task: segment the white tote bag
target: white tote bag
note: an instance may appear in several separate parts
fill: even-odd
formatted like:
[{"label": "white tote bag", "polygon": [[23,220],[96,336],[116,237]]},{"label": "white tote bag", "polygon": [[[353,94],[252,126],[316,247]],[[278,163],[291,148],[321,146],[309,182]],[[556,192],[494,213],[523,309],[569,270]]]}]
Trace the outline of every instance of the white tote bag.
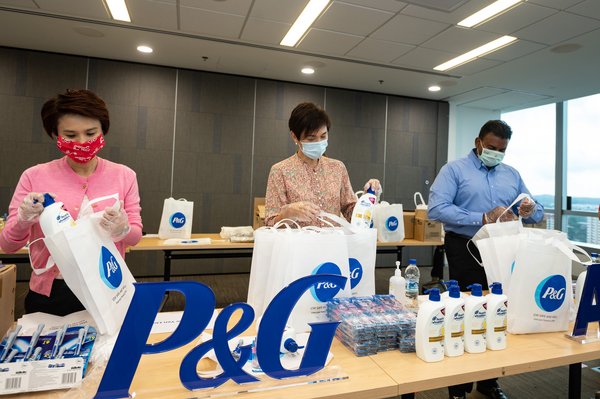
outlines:
[{"label": "white tote bag", "polygon": [[176,238],[185,239],[191,238],[193,215],[193,201],[188,201],[184,199],[179,199],[177,200],[171,197],[164,200],[163,210],[158,234],[160,239]]},{"label": "white tote bag", "polygon": [[582,249],[571,244],[563,233],[538,229],[530,229],[538,231],[533,231],[521,239],[516,255],[511,280],[511,288],[508,295],[508,332],[515,334],[566,331],[574,308],[571,284],[572,278],[571,273],[572,261],[582,263],[572,251],[575,250],[587,255]]},{"label": "white tote bag", "polygon": [[402,204],[388,204],[387,202],[383,202],[374,206],[374,228],[377,229],[377,237],[380,242],[396,242],[404,240],[405,236],[403,213],[403,208]]},{"label": "white tote bag", "polygon": [[[58,267],[66,283],[90,313],[102,334],[113,335],[119,331],[134,293],[134,279],[126,264],[117,249],[109,234],[99,226],[99,220],[104,212],[99,212],[94,214],[81,218],[65,229],[49,237],[45,237],[44,241],[54,261]],[[119,205],[118,195],[96,198],[87,204],[88,208],[95,203],[114,197]]]}]

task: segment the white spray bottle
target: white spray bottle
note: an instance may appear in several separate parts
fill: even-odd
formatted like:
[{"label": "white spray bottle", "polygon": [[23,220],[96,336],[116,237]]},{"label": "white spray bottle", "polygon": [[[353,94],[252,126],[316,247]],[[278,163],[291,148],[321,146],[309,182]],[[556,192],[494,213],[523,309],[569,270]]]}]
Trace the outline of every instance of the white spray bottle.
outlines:
[{"label": "white spray bottle", "polygon": [[486,351],[486,298],[482,296],[482,285],[476,283],[466,287],[471,289],[471,295],[465,298],[465,346],[465,351],[471,353],[481,353]]},{"label": "white spray bottle", "polygon": [[433,287],[429,292],[429,300],[421,304],[418,311],[417,318],[415,338],[416,353],[419,358],[427,362],[434,362],[444,360],[444,315],[445,307],[444,303],[440,301],[439,289]]},{"label": "white spray bottle", "polygon": [[445,304],[444,340],[444,347],[445,355],[449,357],[459,356],[464,354],[464,325],[465,303],[464,299],[462,298],[458,284],[451,284],[447,292],[449,295],[442,299]]},{"label": "white spray bottle", "polygon": [[358,199],[353,211],[351,221],[351,225],[361,228],[370,228],[372,224],[372,215],[374,207],[377,201],[377,198],[373,189],[370,186],[366,193],[365,193]]},{"label": "white spray bottle", "polygon": [[487,348],[493,350],[500,350],[505,349],[507,344],[506,340],[507,320],[507,296],[503,294],[501,282],[495,282],[490,285],[491,293],[485,296],[487,297],[486,336]]},{"label": "white spray bottle", "polygon": [[402,277],[401,272],[400,265],[400,261],[396,261],[396,269],[394,275],[390,277],[389,284],[389,294],[394,295],[397,301],[404,303],[405,296],[406,282],[404,277]]}]

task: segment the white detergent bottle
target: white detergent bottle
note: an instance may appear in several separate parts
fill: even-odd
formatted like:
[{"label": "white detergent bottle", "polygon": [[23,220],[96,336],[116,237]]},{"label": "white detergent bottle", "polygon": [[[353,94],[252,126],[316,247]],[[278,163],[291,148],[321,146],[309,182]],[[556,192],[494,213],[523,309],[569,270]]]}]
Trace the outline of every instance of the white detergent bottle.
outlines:
[{"label": "white detergent bottle", "polygon": [[482,285],[476,283],[466,287],[471,289],[471,295],[465,298],[465,315],[464,319],[465,339],[465,351],[469,353],[481,353],[486,351],[486,298],[482,296]]},{"label": "white detergent bottle", "polygon": [[366,193],[360,196],[355,205],[352,215],[351,221],[351,225],[361,228],[370,228],[372,225],[372,215],[374,207],[377,201],[377,198],[374,191],[370,186]]},{"label": "white detergent bottle", "polygon": [[[576,311],[577,312],[579,305],[585,282],[587,275],[587,265],[586,268],[583,272],[580,273],[576,281],[575,297],[575,301]],[[592,264],[600,263],[600,259],[598,253],[591,253]],[[595,299],[593,303],[595,304]]]},{"label": "white detergent bottle", "polygon": [[417,316],[415,343],[417,356],[426,362],[434,362],[443,360],[444,356],[444,308],[444,303],[440,301],[439,289],[433,287],[429,292],[429,300],[421,304]]},{"label": "white detergent bottle", "polygon": [[446,356],[451,357],[460,356],[464,354],[464,324],[465,302],[461,295],[461,294],[458,284],[454,285],[450,285],[446,298],[441,300],[445,302],[444,342],[444,350]]},{"label": "white detergent bottle", "polygon": [[[458,283],[458,282],[459,281],[450,279],[442,283],[447,287],[447,291],[443,292],[441,296],[442,301],[444,301],[449,297],[450,289],[453,285],[455,285],[459,287]],[[458,288],[459,292],[460,298],[465,298],[465,294],[461,292],[460,293],[460,288]]]},{"label": "white detergent bottle", "polygon": [[44,204],[43,202],[44,209],[40,216],[39,221],[41,229],[45,236],[50,236],[58,232],[71,225],[72,222],[72,218],[68,211],[67,211],[62,208],[63,202],[55,202],[54,198],[45,192],[44,197]]},{"label": "white detergent bottle", "polygon": [[493,350],[501,350],[506,348],[507,344],[506,338],[507,320],[507,296],[503,294],[501,282],[495,282],[490,285],[491,293],[486,295],[487,301],[486,341],[487,343],[487,348]]},{"label": "white detergent bottle", "polygon": [[389,284],[389,294],[395,296],[396,300],[404,304],[406,283],[405,278],[401,276],[400,261],[396,261],[396,269],[394,275],[390,277]]}]

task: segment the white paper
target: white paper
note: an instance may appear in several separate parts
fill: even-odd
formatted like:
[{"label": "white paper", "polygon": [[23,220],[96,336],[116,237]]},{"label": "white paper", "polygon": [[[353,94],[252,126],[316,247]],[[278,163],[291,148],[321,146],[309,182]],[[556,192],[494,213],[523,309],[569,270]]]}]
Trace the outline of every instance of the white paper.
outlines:
[{"label": "white paper", "polygon": [[[181,319],[184,311],[177,311],[175,312],[164,312],[158,313],[156,317],[152,328],[150,334],[166,333],[170,333],[174,332],[179,325]],[[218,312],[215,310],[207,327],[207,329],[213,329],[214,325]]]},{"label": "white paper", "polygon": [[37,328],[38,324],[42,323],[46,324],[43,331],[46,334],[61,329],[65,324],[69,327],[89,325],[93,327],[97,330],[96,326],[90,314],[86,310],[82,310],[63,317],[40,312],[26,314],[17,320],[17,324],[22,327],[20,335],[32,335]]}]

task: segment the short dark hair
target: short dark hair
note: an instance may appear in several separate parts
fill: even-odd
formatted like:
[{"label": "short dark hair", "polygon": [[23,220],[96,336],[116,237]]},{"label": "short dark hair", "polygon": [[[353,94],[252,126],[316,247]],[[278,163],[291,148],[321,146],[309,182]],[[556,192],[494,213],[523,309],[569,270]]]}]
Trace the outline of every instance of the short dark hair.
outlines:
[{"label": "short dark hair", "polygon": [[501,120],[490,120],[481,127],[480,132],[478,138],[483,139],[489,132],[501,138],[510,140],[512,135],[512,130],[510,126],[505,122]]},{"label": "short dark hair", "polygon": [[108,110],[104,101],[97,95],[91,91],[83,89],[79,90],[74,90],[68,89],[65,93],[59,94],[45,102],[42,108],[41,113],[42,120],[45,131],[52,139],[54,135],[58,135],[57,129],[58,121],[62,116],[70,114],[80,115],[89,118],[98,120],[102,128],[103,134],[107,134],[109,129],[110,123]]},{"label": "short dark hair", "polygon": [[312,133],[325,125],[329,131],[331,123],[328,115],[323,109],[312,103],[308,102],[304,102],[295,107],[290,116],[288,124],[290,131],[292,131],[299,141],[304,133]]}]

